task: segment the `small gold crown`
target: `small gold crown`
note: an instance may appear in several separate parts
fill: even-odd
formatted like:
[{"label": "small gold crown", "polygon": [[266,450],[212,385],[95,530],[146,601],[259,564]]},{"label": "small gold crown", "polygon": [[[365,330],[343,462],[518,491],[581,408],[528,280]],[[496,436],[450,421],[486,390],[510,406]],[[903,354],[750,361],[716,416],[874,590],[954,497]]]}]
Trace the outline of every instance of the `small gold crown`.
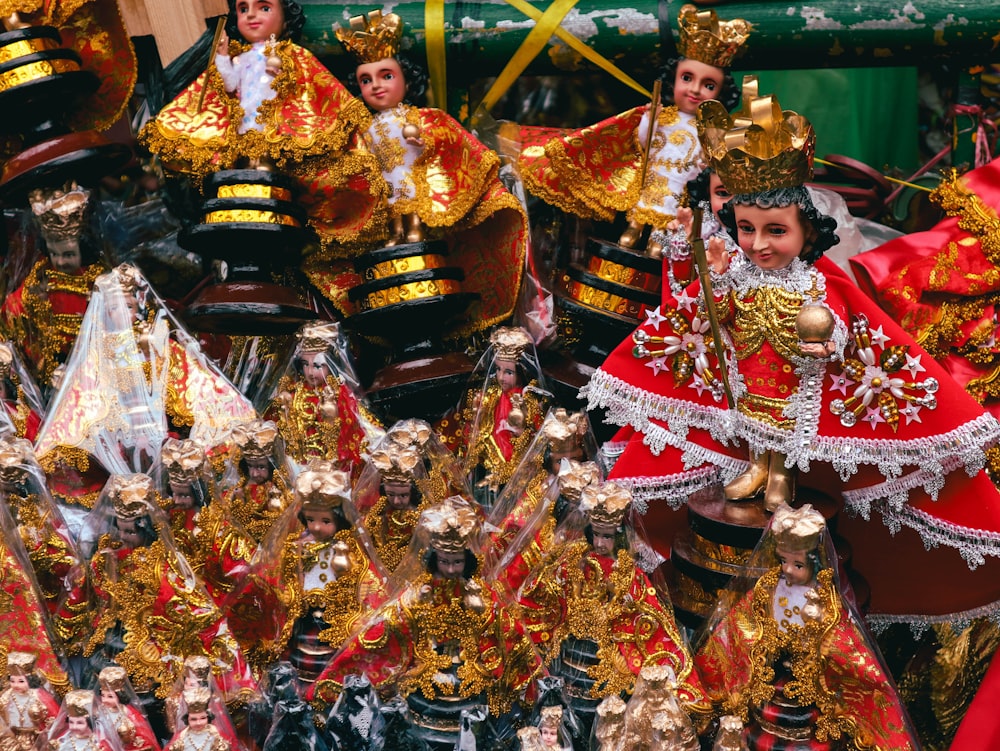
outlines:
[{"label": "small gold crown", "polygon": [[8,653],[7,658],[7,671],[9,676],[29,676],[34,674],[37,661],[37,655],[27,652],[13,651]]},{"label": "small gold crown", "polygon": [[575,502],[579,502],[584,488],[601,483],[600,469],[595,462],[580,462],[573,460],[568,460],[568,464],[561,466],[557,479],[561,495]]},{"label": "small gold crown", "polygon": [[117,275],[120,287],[123,293],[127,296],[134,296],[140,287],[145,286],[145,280],[142,278],[141,273],[137,267],[130,264],[124,263],[115,268],[115,272]]},{"label": "small gold crown", "polygon": [[127,680],[127,672],[123,667],[116,665],[111,665],[101,670],[98,676],[99,685],[102,689],[117,692],[125,688]]},{"label": "small gold crown", "polygon": [[734,59],[745,51],[745,45],[752,30],[751,24],[743,19],[734,19],[730,21],[721,21],[714,10],[701,10],[690,4],[685,4],[680,9],[678,19],[679,36],[678,52],[685,57],[716,67],[725,69],[730,67]]},{"label": "small gold crown", "polygon": [[383,16],[381,11],[376,10],[369,13],[350,18],[348,30],[340,26],[335,32],[340,43],[362,63],[371,63],[394,57],[397,53],[403,32],[403,25],[399,16],[391,13]]},{"label": "small gold crown", "polygon": [[5,341],[0,341],[0,377],[5,378],[9,378],[11,373],[14,358],[13,349],[10,343]]},{"label": "small gold crown", "polygon": [[390,448],[375,450],[371,455],[372,463],[380,473],[382,481],[391,482],[412,482],[415,478],[415,468],[422,463],[421,455],[413,446],[402,448],[397,447],[390,444]]},{"label": "small gold crown", "polygon": [[190,673],[200,680],[207,682],[211,677],[211,662],[207,656],[201,655],[194,655],[186,657],[183,664],[183,673]]},{"label": "small gold crown", "polygon": [[153,480],[143,472],[130,475],[114,475],[110,481],[110,491],[116,516],[121,519],[135,519],[147,515],[150,507],[149,500],[153,493]]},{"label": "small gold crown", "polygon": [[499,327],[491,334],[490,342],[494,349],[494,359],[515,362],[521,357],[527,347],[534,343],[527,331],[519,327]]},{"label": "small gold crown", "polygon": [[398,421],[386,434],[392,443],[400,447],[405,447],[413,445],[421,447],[428,441],[433,434],[430,424],[423,420],[414,418]]},{"label": "small gold crown", "polygon": [[713,100],[700,104],[698,114],[698,129],[703,149],[727,190],[734,195],[750,194],[778,188],[799,186],[813,177],[812,164],[815,147],[815,130],[806,118],[791,111],[782,111],[777,98],[772,95],[758,96],[758,81],[756,76],[746,76],[743,81],[742,107],[731,115],[720,102]]},{"label": "small gold crown", "polygon": [[94,692],[90,690],[81,690],[77,689],[71,691],[66,694],[64,701],[67,714],[71,717],[90,717],[92,712],[95,698]]},{"label": "small gold crown", "polygon": [[167,471],[169,481],[179,483],[194,482],[200,477],[204,470],[207,462],[206,449],[201,443],[193,439],[184,439],[168,438],[164,443],[161,449],[161,460]]},{"label": "small gold crown", "polygon": [[776,509],[770,525],[771,531],[775,538],[776,547],[790,552],[797,551],[811,551],[817,547],[820,535],[826,527],[825,518],[809,504],[805,504],[800,508],[795,510],[784,504]]},{"label": "small gold crown", "polygon": [[34,450],[30,441],[12,436],[0,438],[0,479],[8,483],[21,483],[26,479],[28,472],[28,465],[35,462]]},{"label": "small gold crown", "polygon": [[183,691],[183,698],[187,708],[188,713],[194,713],[207,712],[211,701],[211,690],[205,687],[198,687]]},{"label": "small gold crown", "polygon": [[556,705],[554,706],[548,706],[541,709],[538,727],[556,729],[560,728],[562,722],[563,710],[561,706]]},{"label": "small gold crown", "polygon": [[276,438],[279,434],[276,424],[269,420],[256,419],[250,422],[237,425],[232,431],[232,439],[240,451],[241,456],[246,459],[269,459],[272,455]]},{"label": "small gold crown", "polygon": [[591,522],[616,527],[621,524],[632,502],[631,492],[624,487],[612,481],[597,485],[590,485],[582,490],[580,504],[580,509],[589,516]]},{"label": "small gold crown", "polygon": [[336,324],[328,322],[306,323],[296,334],[298,345],[298,353],[321,353],[325,352],[334,345],[339,335],[339,328]]},{"label": "small gold crown", "polygon": [[86,223],[91,192],[79,186],[73,181],[58,189],[34,189],[29,194],[29,203],[46,242],[78,239]]},{"label": "small gold crown", "polygon": [[479,518],[467,500],[459,496],[452,496],[423,512],[421,524],[430,534],[430,545],[437,551],[447,553],[458,553],[468,548],[471,539],[479,527]]},{"label": "small gold crown", "polygon": [[569,452],[580,446],[580,442],[587,429],[587,418],[584,412],[568,413],[566,409],[561,407],[554,410],[546,419],[542,426],[541,430],[548,440],[552,450],[556,452]]},{"label": "small gold crown", "polygon": [[599,717],[606,722],[614,722],[623,720],[627,707],[626,703],[621,698],[618,694],[613,694],[604,698],[598,705],[596,710]]},{"label": "small gold crown", "polygon": [[334,463],[323,460],[313,460],[295,481],[295,498],[300,501],[303,507],[326,509],[338,508],[351,498],[351,482],[349,473],[337,469]]}]

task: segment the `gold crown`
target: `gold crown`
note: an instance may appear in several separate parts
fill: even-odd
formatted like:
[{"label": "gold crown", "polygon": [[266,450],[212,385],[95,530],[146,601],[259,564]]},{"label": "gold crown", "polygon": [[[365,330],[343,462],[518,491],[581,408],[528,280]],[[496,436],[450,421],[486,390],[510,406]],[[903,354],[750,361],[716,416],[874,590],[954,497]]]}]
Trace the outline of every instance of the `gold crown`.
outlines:
[{"label": "gold crown", "polygon": [[349,473],[337,469],[334,463],[323,460],[313,460],[295,481],[295,498],[300,500],[303,507],[331,509],[340,507],[345,500],[351,500],[351,482]]},{"label": "gold crown", "polygon": [[339,329],[335,324],[328,322],[317,322],[304,325],[296,334],[298,342],[298,353],[324,353],[335,343],[339,333]]},{"label": "gold crown", "polygon": [[562,495],[574,502],[579,502],[584,488],[601,483],[600,469],[595,462],[580,462],[569,459],[567,464],[560,467],[558,476],[559,490]]},{"label": "gold crown", "polygon": [[168,438],[164,443],[161,449],[161,460],[167,471],[169,481],[177,483],[195,482],[204,470],[207,460],[205,447],[199,442],[193,439],[184,439]]},{"label": "gold crown", "polygon": [[269,420],[256,419],[250,422],[237,425],[232,431],[232,439],[240,451],[242,457],[246,459],[267,459],[271,458],[278,431],[276,424]]},{"label": "gold crown", "polygon": [[9,676],[29,676],[34,673],[37,660],[37,655],[27,652],[13,651],[8,653],[7,658],[7,671]]},{"label": "gold crown", "polygon": [[613,694],[606,697],[598,704],[596,712],[600,720],[606,723],[610,722],[614,723],[621,722],[627,709],[627,705],[618,694]]},{"label": "gold crown", "polygon": [[68,716],[73,717],[90,717],[92,712],[95,698],[94,692],[90,690],[81,690],[77,689],[69,692],[65,695],[64,703]]},{"label": "gold crown", "polygon": [[383,16],[381,11],[377,10],[350,18],[348,28],[339,27],[335,33],[342,45],[362,63],[371,63],[394,57],[397,53],[403,32],[403,25],[399,16],[391,13]]},{"label": "gold crown", "polygon": [[78,186],[74,181],[59,189],[34,189],[29,194],[29,203],[46,242],[78,239],[87,220],[87,213],[91,192]]},{"label": "gold crown", "polygon": [[390,445],[388,449],[380,449],[372,452],[371,457],[372,464],[379,470],[382,480],[388,482],[412,482],[415,478],[415,468],[423,462],[418,451],[412,446],[404,448]]},{"label": "gold crown", "polygon": [[115,272],[117,275],[120,287],[123,293],[128,296],[134,295],[141,286],[145,286],[145,281],[137,267],[130,264],[124,263],[115,268]]},{"label": "gold crown", "polygon": [[211,662],[207,656],[201,655],[194,655],[186,657],[183,664],[183,672],[192,674],[200,680],[207,682],[211,677]]},{"label": "gold crown", "polygon": [[772,95],[758,96],[758,80],[756,76],[745,76],[744,81],[741,108],[730,115],[720,102],[713,100],[700,104],[698,114],[698,131],[704,151],[728,191],[735,195],[758,193],[772,189],[799,186],[813,177],[812,164],[815,147],[815,131],[806,118],[791,111],[782,111],[777,98]]},{"label": "gold crown", "polygon": [[430,534],[430,545],[437,551],[447,553],[458,553],[468,548],[471,538],[479,527],[479,518],[467,500],[459,496],[453,496],[424,511],[421,524]]},{"label": "gold crown", "polygon": [[775,538],[777,547],[790,552],[797,551],[810,551],[817,547],[820,535],[826,527],[825,518],[809,504],[805,504],[800,508],[795,510],[784,504],[776,509],[770,526],[771,531]]},{"label": "gold crown", "polygon": [[730,21],[721,21],[714,10],[701,10],[690,4],[685,4],[680,9],[678,19],[679,37],[678,52],[685,57],[716,67],[725,69],[730,67],[734,59],[745,51],[745,44],[752,30],[751,24],[743,19],[734,19]]},{"label": "gold crown", "polygon": [[183,691],[183,698],[187,708],[187,713],[194,713],[207,712],[212,698],[210,689],[203,687],[197,687]]},{"label": "gold crown", "polygon": [[542,432],[549,441],[551,449],[556,452],[569,452],[580,446],[580,442],[587,429],[587,418],[583,412],[568,413],[566,409],[561,407],[554,410],[546,419],[541,428]]},{"label": "gold crown", "polygon": [[123,667],[116,665],[111,665],[101,670],[98,676],[99,685],[103,689],[118,692],[125,688],[127,680],[127,672]]},{"label": "gold crown", "polygon": [[529,725],[518,730],[517,735],[520,751],[546,751],[546,748],[542,740],[539,728],[534,726]]},{"label": "gold crown", "polygon": [[534,343],[525,329],[518,327],[499,327],[491,334],[490,342],[494,349],[494,359],[515,362],[521,357],[527,347]]},{"label": "gold crown", "polygon": [[0,377],[7,378],[10,376],[14,357],[12,345],[6,341],[0,341]]},{"label": "gold crown", "polygon": [[19,483],[24,481],[28,473],[27,465],[35,462],[34,450],[30,441],[12,436],[0,438],[0,479],[8,483]]},{"label": "gold crown", "polygon": [[632,501],[632,496],[629,490],[614,482],[610,481],[597,485],[590,485],[582,490],[580,504],[580,509],[589,516],[591,522],[616,527],[621,524]]},{"label": "gold crown", "polygon": [[556,705],[554,706],[546,706],[541,709],[538,727],[543,728],[548,728],[557,729],[561,726],[563,713],[563,707]]},{"label": "gold crown", "polygon": [[135,519],[147,515],[150,507],[149,502],[153,492],[153,481],[147,474],[139,473],[130,475],[114,475],[110,481],[110,491],[116,516],[121,519]]},{"label": "gold crown", "polygon": [[421,447],[428,441],[433,434],[430,424],[423,420],[414,418],[398,421],[386,434],[390,441],[400,447],[405,447],[413,445]]}]

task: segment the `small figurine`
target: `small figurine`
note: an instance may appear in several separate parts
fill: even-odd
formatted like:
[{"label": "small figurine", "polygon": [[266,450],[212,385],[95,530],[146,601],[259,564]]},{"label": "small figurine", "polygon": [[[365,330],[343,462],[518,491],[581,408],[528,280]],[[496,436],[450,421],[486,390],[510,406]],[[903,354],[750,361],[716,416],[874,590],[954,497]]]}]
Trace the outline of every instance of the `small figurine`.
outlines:
[{"label": "small figurine", "polygon": [[[46,733],[57,717],[59,710],[59,704],[50,693],[41,687],[35,673],[36,655],[25,652],[12,651],[7,653],[6,668],[9,685],[0,695],[0,714],[13,738],[12,751],[32,751],[36,746],[36,740],[41,733]],[[0,737],[0,747],[7,748],[4,741]]]},{"label": "small figurine", "polygon": [[[646,225],[662,232],[676,216],[688,182],[705,166],[694,120],[700,102],[716,99],[731,107],[738,99],[727,69],[742,50],[750,34],[750,24],[743,20],[721,21],[714,10],[699,10],[689,3],[680,8],[678,19],[680,57],[669,61],[660,78],[665,83],[662,101],[617,115],[593,126],[553,138],[543,146],[526,149],[519,160],[527,191],[564,211],[588,219],[611,221],[617,212],[625,211],[628,224],[618,243],[623,247],[639,249]],[[651,257],[661,257],[662,241],[652,237],[644,249]],[[655,127],[650,134],[650,118],[655,118]]]},{"label": "small figurine", "polygon": [[627,706],[624,700],[618,695],[608,695],[597,706],[593,732],[594,744],[596,751],[616,751],[621,740],[624,731],[625,717]]},{"label": "small figurine", "polygon": [[73,690],[66,694],[60,714],[50,730],[48,737],[48,747],[53,751],[114,751],[114,746],[105,736],[105,729],[95,722],[94,716],[96,700],[95,693],[89,690]]},{"label": "small figurine", "polygon": [[423,502],[417,479],[418,475],[423,475],[424,466],[421,456],[413,446],[401,449],[393,447],[381,449],[372,452],[370,461],[380,474],[380,498],[364,516],[364,525],[370,535],[379,558],[390,572],[397,568],[409,546],[420,515],[421,508],[429,504]]},{"label": "small figurine", "polygon": [[542,751],[571,751],[572,747],[568,737],[563,737],[563,726],[562,721],[564,709],[560,706],[548,706],[541,709],[538,728]]},{"label": "small figurine", "polygon": [[700,746],[692,721],[681,707],[675,693],[676,687],[672,670],[664,665],[651,665],[642,668],[636,681],[635,689],[627,704],[625,716],[625,729],[618,751],[700,751]]},{"label": "small figurine", "polygon": [[98,683],[100,690],[100,703],[97,710],[98,717],[110,723],[117,733],[123,751],[160,751],[160,746],[147,718],[139,707],[137,698],[129,682],[125,669],[115,664],[101,670],[98,676]]},{"label": "small figurine", "polygon": [[234,426],[231,437],[230,465],[236,476],[225,481],[233,488],[229,495],[229,508],[233,516],[257,542],[262,541],[284,509],[290,505],[292,497],[288,472],[284,458],[283,442],[280,438],[277,425],[271,420],[256,420]]},{"label": "small figurine", "polygon": [[311,224],[324,243],[352,241],[378,224],[385,191],[373,157],[361,146],[360,135],[370,122],[365,108],[309,51],[295,43],[306,21],[302,8],[295,0],[230,0],[226,32],[215,51],[214,65],[160,112],[140,133],[140,141],[170,169],[202,178],[212,172],[250,166],[283,171],[300,181]]},{"label": "small figurine", "polygon": [[209,689],[201,687],[185,691],[183,695],[186,711],[183,717],[184,728],[172,738],[163,751],[232,751],[233,747],[225,738],[216,725],[214,713],[210,709],[212,695]]},{"label": "small figurine", "polygon": [[748,723],[745,738],[751,751],[767,749],[790,733],[820,743],[834,742],[880,749],[914,749],[921,748],[883,661],[863,624],[842,596],[837,580],[837,560],[827,536],[824,517],[807,504],[799,509],[779,506],[749,562],[757,568],[770,566],[746,592],[739,585],[732,596],[725,595],[705,629],[696,652],[696,661],[709,694],[716,706]]}]

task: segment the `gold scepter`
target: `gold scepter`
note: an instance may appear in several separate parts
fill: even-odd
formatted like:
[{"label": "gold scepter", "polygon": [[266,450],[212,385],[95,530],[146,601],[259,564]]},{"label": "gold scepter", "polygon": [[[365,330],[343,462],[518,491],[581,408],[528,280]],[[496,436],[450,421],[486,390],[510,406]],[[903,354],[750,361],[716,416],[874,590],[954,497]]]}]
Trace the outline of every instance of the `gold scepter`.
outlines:
[{"label": "gold scepter", "polygon": [[714,347],[719,365],[720,375],[727,400],[730,409],[735,409],[736,405],[729,383],[728,373],[718,316],[715,304],[709,268],[706,255],[705,243],[701,233],[703,214],[703,209],[699,206],[692,208],[692,225],[691,234],[689,239],[698,269],[706,312],[711,328]]},{"label": "gold scepter", "polygon": [[209,75],[214,65],[215,52],[225,28],[227,16],[221,16],[218,19],[210,50],[209,60],[204,83],[200,92],[196,108],[192,115],[196,114],[202,110],[203,105],[208,85]]},{"label": "gold scepter", "polygon": [[660,103],[662,80],[658,78],[654,82],[651,99],[649,128],[645,142],[645,146],[641,161],[639,187],[641,192],[644,185],[648,168],[649,154],[654,136],[656,131],[656,120]]}]

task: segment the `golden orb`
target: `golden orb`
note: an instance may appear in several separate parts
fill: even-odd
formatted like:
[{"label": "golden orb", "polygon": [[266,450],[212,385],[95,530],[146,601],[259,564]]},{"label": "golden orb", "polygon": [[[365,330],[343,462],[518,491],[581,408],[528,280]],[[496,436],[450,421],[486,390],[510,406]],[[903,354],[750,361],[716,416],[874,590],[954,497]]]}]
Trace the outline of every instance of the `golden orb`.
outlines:
[{"label": "golden orb", "polygon": [[835,320],[833,315],[827,307],[820,305],[806,305],[801,308],[796,317],[796,330],[801,341],[808,343],[824,343],[832,337],[835,325]]}]

